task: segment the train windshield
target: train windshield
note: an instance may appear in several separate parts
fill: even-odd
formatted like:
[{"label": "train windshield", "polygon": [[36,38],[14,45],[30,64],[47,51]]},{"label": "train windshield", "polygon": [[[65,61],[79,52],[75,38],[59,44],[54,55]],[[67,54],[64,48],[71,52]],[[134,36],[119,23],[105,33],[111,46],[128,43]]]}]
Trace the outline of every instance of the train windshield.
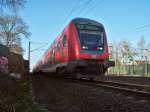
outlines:
[{"label": "train windshield", "polygon": [[78,32],[81,46],[81,49],[85,51],[91,51],[98,52],[102,52],[104,48],[104,31],[102,27],[98,26],[90,25],[86,25],[78,24],[77,27]]}]

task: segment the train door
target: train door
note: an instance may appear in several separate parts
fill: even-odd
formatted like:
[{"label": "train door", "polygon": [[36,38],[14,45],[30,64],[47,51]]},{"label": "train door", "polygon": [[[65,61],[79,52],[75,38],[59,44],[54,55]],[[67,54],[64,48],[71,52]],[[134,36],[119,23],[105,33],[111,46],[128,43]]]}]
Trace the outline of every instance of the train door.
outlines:
[{"label": "train door", "polygon": [[56,54],[55,52],[56,57],[55,61],[56,59],[56,63],[60,63],[61,61],[61,51],[60,50],[61,46],[60,41],[58,41],[56,49]]},{"label": "train door", "polygon": [[55,49],[53,47],[52,52],[52,65],[56,64],[55,63]]},{"label": "train door", "polygon": [[67,62],[68,60],[68,40],[66,35],[64,35],[62,41],[62,52],[63,62]]}]

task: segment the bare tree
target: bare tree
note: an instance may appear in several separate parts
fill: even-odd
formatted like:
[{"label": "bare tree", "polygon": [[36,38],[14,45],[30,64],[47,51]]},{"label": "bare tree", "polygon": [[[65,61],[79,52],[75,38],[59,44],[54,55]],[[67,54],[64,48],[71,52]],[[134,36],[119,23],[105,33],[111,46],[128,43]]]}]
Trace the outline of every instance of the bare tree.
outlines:
[{"label": "bare tree", "polygon": [[21,8],[23,8],[25,3],[26,3],[26,0],[0,0],[0,8],[1,10],[6,9],[10,9],[14,11],[16,11]]},{"label": "bare tree", "polygon": [[110,58],[114,59],[117,66],[118,65],[120,64],[119,55],[119,48],[118,50],[119,46],[117,42],[113,42],[113,43],[109,45],[109,52],[111,57]]},{"label": "bare tree", "polygon": [[141,36],[139,41],[138,44],[139,48],[144,49],[145,47],[145,41],[144,36]]},{"label": "bare tree", "polygon": [[150,43],[147,44],[147,49],[149,49],[150,51]]},{"label": "bare tree", "polygon": [[144,50],[146,45],[144,44],[146,44],[145,41],[144,36],[141,36],[139,41],[138,44],[139,53],[140,51],[139,57],[141,57],[141,60],[144,59],[145,55],[144,57]]},{"label": "bare tree", "polygon": [[133,63],[135,55],[134,51],[132,49],[131,43],[129,41],[125,40],[124,40],[120,42],[120,46],[121,50],[120,48],[122,57],[122,64],[123,62],[126,66],[126,64],[130,64]]},{"label": "bare tree", "polygon": [[17,45],[18,46],[19,44],[18,43],[23,37],[28,38],[30,36],[30,32],[28,32],[28,27],[24,21],[20,17],[16,16],[4,15],[5,16],[0,16],[0,39],[1,39],[3,44],[10,48]]}]

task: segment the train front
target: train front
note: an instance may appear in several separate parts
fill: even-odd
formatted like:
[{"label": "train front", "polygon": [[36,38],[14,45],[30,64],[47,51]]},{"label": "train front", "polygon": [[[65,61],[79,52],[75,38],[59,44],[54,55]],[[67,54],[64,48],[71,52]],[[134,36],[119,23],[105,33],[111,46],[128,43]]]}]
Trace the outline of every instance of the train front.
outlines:
[{"label": "train front", "polygon": [[92,20],[80,18],[73,20],[75,26],[77,38],[77,45],[78,47],[74,46],[76,47],[74,51],[76,52],[76,61],[74,61],[74,66],[78,72],[82,72],[85,74],[93,74],[93,73],[98,75],[103,74],[107,71],[108,67],[113,66],[114,66],[114,62],[113,61],[109,61],[109,57],[107,41],[106,34],[104,28],[104,27],[102,24]]}]

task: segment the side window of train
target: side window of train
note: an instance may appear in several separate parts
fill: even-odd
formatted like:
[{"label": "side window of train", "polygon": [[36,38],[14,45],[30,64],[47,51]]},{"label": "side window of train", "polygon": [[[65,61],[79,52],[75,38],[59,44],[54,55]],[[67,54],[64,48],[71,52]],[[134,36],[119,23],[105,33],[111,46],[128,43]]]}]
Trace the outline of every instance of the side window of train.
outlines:
[{"label": "side window of train", "polygon": [[59,52],[61,47],[60,43],[61,42],[58,42],[57,49]]},{"label": "side window of train", "polygon": [[64,35],[63,40],[63,47],[66,47],[67,45],[67,39],[66,35]]}]

